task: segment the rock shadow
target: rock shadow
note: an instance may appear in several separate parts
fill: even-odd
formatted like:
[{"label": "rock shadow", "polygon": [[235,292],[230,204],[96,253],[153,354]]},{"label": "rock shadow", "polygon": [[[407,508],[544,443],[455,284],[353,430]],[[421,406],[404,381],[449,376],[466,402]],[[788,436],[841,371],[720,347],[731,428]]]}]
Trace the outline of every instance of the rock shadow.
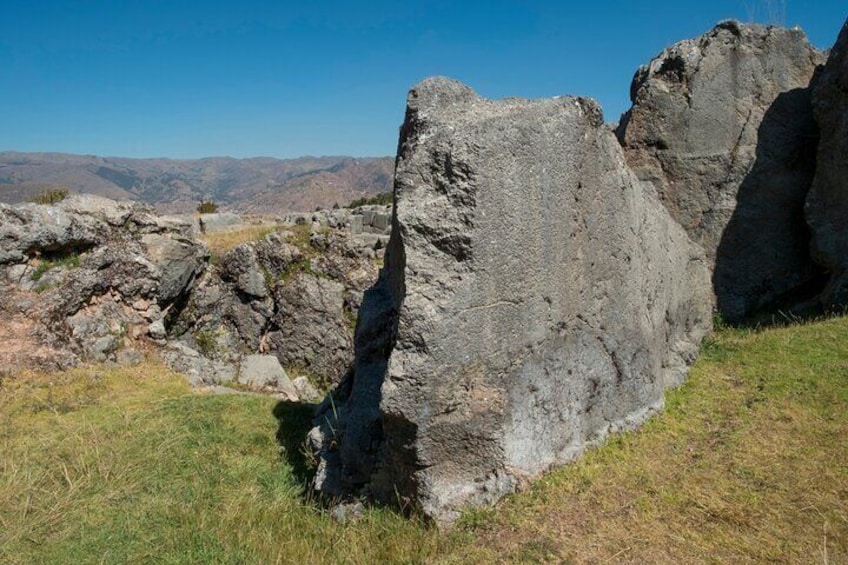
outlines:
[{"label": "rock shadow", "polygon": [[812,259],[810,251],[811,234],[804,217],[804,203],[814,177],[819,133],[812,111],[810,88],[799,88],[780,94],[767,110],[759,127],[755,161],[739,187],[735,208],[718,244],[713,280],[718,312],[725,322],[735,325],[768,325],[820,314],[816,298],[826,282],[825,272]]},{"label": "rock shadow", "polygon": [[272,412],[278,423],[276,439],[287,462],[291,465],[293,473],[298,482],[305,485],[307,496],[309,492],[308,487],[312,480],[315,473],[315,465],[310,456],[305,441],[308,433],[312,426],[316,406],[310,403],[281,400],[274,407]]}]

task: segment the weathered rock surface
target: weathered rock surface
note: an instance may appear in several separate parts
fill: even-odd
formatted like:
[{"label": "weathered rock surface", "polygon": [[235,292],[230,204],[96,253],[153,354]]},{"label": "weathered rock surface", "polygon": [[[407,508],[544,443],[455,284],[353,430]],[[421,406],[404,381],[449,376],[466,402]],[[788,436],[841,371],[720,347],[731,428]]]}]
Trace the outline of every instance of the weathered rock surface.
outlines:
[{"label": "weathered rock surface", "polygon": [[301,272],[286,284],[276,285],[274,293],[277,310],[273,318],[274,330],[270,332],[268,338],[271,349],[285,365],[306,368],[312,373],[333,382],[339,381],[350,366],[353,359],[353,330],[350,323],[346,322],[344,303],[344,285],[338,281]]},{"label": "weathered rock surface", "polygon": [[353,364],[353,325],[362,294],[377,278],[374,243],[361,242],[346,231],[345,224],[339,223],[336,229],[319,227],[317,232],[310,235],[303,227],[272,233],[260,240],[242,244],[229,251],[203,274],[175,322],[176,332],[187,346],[202,352],[209,359],[238,364],[243,356],[261,353],[274,355],[286,369],[309,374],[316,384],[337,383]]},{"label": "weathered rock surface", "polygon": [[484,100],[462,84],[445,79],[428,79],[411,90],[399,146],[392,233],[379,283],[366,293],[357,324],[355,372],[309,436],[321,457],[315,486],[335,496],[363,488],[379,500],[413,500],[426,514],[444,523],[453,520],[462,505],[492,503],[523,481],[572,458],[613,431],[634,427],[662,405],[664,388],[681,382],[710,324],[709,278],[703,254],[645,186],[628,170],[620,145],[604,125],[600,109],[592,100],[568,97],[535,101],[512,99],[496,102]]},{"label": "weathered rock surface", "polygon": [[848,21],[846,21],[823,71],[816,81],[813,91],[813,108],[821,133],[818,149],[816,175],[806,203],[806,217],[813,233],[812,246],[813,256],[830,272],[830,280],[821,297],[826,309],[845,308],[848,304],[848,157],[848,68]]},{"label": "weathered rock surface", "polygon": [[[67,366],[83,360],[113,360],[117,351],[131,346],[131,341],[149,333],[155,338],[163,338],[166,324],[162,314],[188,295],[195,277],[205,268],[207,255],[205,248],[190,237],[192,228],[189,223],[160,218],[147,206],[130,202],[118,202],[90,195],[70,197],[54,205],[24,204],[13,206],[0,205],[0,272],[5,298],[27,294],[36,295],[21,312],[29,318],[30,351],[52,351],[59,366]],[[43,356],[34,358],[34,364],[49,367]]]},{"label": "weathered rock surface", "polygon": [[253,354],[245,356],[240,363],[238,375],[238,382],[257,389],[265,389],[270,388],[281,392],[290,400],[299,400],[298,392],[277,358],[272,355]]},{"label": "weathered rock surface", "polygon": [[172,369],[183,374],[193,386],[211,386],[232,383],[237,377],[237,367],[231,363],[210,359],[194,349],[178,341],[168,343],[160,355]]},{"label": "weathered rock surface", "polygon": [[808,43],[802,31],[743,24],[727,20],[699,38],[676,43],[637,71],[631,87],[632,108],[623,118],[618,131],[628,162],[639,177],[652,183],[671,214],[704,249],[714,268],[713,284],[719,312],[730,321],[739,321],[760,311],[790,305],[816,292],[821,277],[808,252],[809,233],[803,219],[803,204],[813,178],[818,131],[813,118],[809,86],[817,65],[823,63],[823,55]]}]

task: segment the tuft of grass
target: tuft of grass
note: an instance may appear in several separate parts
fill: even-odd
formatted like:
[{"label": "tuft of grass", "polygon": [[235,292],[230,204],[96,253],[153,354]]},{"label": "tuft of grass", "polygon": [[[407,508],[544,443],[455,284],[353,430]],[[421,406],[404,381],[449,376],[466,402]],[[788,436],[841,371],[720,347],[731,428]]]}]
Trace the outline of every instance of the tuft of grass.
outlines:
[{"label": "tuft of grass", "polygon": [[201,214],[209,214],[216,213],[219,208],[218,204],[213,201],[201,201],[197,208],[197,212]]},{"label": "tuft of grass", "polygon": [[30,280],[36,282],[40,280],[46,272],[54,268],[77,268],[80,264],[80,258],[78,254],[73,253],[67,255],[51,259],[43,259],[39,261],[35,269],[30,275]]},{"label": "tuft of grass", "polygon": [[193,333],[195,343],[199,352],[208,357],[215,357],[219,352],[219,344],[218,340],[220,333],[216,330],[198,330]]},{"label": "tuft of grass", "polygon": [[44,205],[51,205],[62,201],[68,197],[70,191],[66,188],[58,188],[56,189],[50,189],[40,193],[33,198],[31,202]]}]

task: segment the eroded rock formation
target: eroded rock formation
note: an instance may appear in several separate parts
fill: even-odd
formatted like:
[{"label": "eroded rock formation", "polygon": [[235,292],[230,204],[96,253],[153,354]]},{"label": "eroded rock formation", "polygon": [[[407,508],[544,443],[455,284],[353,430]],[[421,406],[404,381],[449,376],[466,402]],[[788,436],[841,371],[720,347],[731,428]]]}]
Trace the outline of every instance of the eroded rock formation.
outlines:
[{"label": "eroded rock formation", "polygon": [[330,495],[363,488],[379,499],[416,501],[426,514],[444,523],[453,520],[462,505],[493,502],[523,481],[572,458],[610,432],[633,427],[662,405],[664,388],[681,382],[710,324],[709,280],[703,254],[646,187],[627,168],[620,145],[605,126],[597,103],[582,98],[488,101],[460,83],[439,78],[426,80],[410,91],[397,162],[393,230],[379,284],[366,293],[357,328],[355,369],[346,403],[328,407],[310,438],[323,456],[316,485]]},{"label": "eroded rock formation", "polygon": [[[143,351],[158,351],[169,365],[198,386],[240,384],[295,399],[295,386],[285,369],[302,378],[299,390],[311,399],[317,394],[311,384],[331,385],[339,380],[353,363],[353,327],[363,291],[375,282],[385,234],[352,234],[347,224],[337,223],[337,227],[281,226],[262,238],[236,246],[210,262],[210,252],[198,238],[195,218],[157,216],[149,206],[91,196],[72,196],[53,205],[31,204],[0,205],[0,317],[0,333],[7,347],[0,354],[0,365],[55,369],[90,361],[139,362]],[[332,211],[342,219],[358,217],[347,210]]]},{"label": "eroded rock formation", "polygon": [[[376,280],[378,268],[374,255],[382,254],[367,237],[353,236],[342,225],[337,228],[316,227],[318,231],[311,234],[308,225],[284,227],[256,241],[243,243],[230,250],[206,270],[174,323],[174,332],[183,345],[204,355],[199,356],[180,348],[170,353],[174,367],[199,366],[197,370],[181,370],[206,376],[207,384],[220,384],[233,379],[231,371],[219,369],[238,364],[240,356],[261,352],[274,355],[285,368],[295,374],[307,374],[318,384],[337,384],[353,363],[353,330],[363,291]],[[217,369],[208,370],[210,360]]]},{"label": "eroded rock formation", "polygon": [[813,118],[809,86],[817,65],[823,63],[823,55],[808,43],[802,31],[726,21],[700,37],[674,44],[636,72],[631,88],[632,108],[623,118],[618,131],[628,162],[639,177],[652,183],[671,214],[704,249],[714,271],[713,281],[718,311],[728,320],[736,323],[763,310],[789,306],[818,292],[821,276],[808,251],[809,233],[803,218],[803,204],[813,178],[818,131]]},{"label": "eroded rock formation", "polygon": [[821,132],[818,150],[818,165],[814,182],[806,203],[806,217],[813,233],[812,248],[814,257],[830,272],[830,280],[822,296],[825,307],[842,309],[848,306],[848,21],[846,21],[824,69],[816,82],[813,92],[813,107]]},{"label": "eroded rock formation", "polygon": [[48,368],[69,366],[83,360],[111,360],[124,348],[125,340],[155,332],[160,325],[164,333],[164,319],[170,309],[188,295],[196,278],[204,270],[208,253],[192,236],[192,224],[178,219],[156,216],[148,206],[130,202],[118,202],[94,196],[73,196],[54,205],[25,204],[14,206],[0,205],[0,279],[2,283],[4,315],[21,320],[18,351],[6,350],[6,362]]}]

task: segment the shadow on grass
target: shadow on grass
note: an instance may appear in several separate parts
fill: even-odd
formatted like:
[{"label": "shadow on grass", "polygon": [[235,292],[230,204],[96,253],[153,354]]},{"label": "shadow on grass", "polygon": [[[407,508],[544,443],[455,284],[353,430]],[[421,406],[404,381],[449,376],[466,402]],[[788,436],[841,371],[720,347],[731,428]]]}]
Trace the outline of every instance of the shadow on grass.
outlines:
[{"label": "shadow on grass", "polygon": [[280,401],[274,406],[273,413],[278,422],[278,429],[276,435],[277,442],[285,450],[285,457],[291,466],[293,473],[297,480],[305,485],[310,484],[315,472],[315,466],[308,451],[306,440],[307,434],[312,426],[315,405],[301,402]]}]

